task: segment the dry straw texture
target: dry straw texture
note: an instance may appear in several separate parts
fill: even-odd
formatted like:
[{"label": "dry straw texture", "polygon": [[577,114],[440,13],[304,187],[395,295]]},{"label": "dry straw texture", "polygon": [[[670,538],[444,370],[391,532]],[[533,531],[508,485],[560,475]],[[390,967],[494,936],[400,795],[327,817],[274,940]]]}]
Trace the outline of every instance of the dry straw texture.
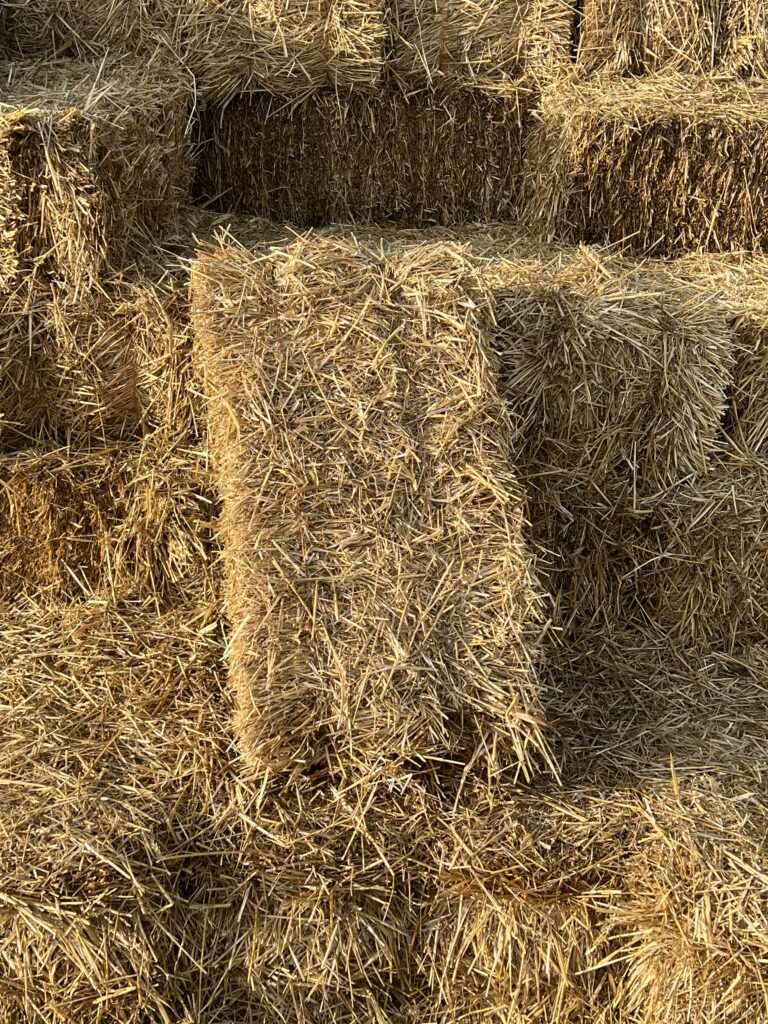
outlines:
[{"label": "dry straw texture", "polygon": [[523,141],[532,99],[530,88],[508,86],[494,96],[471,90],[446,92],[418,91],[411,94],[396,87],[373,98],[354,93],[321,92],[294,106],[266,95],[239,99],[222,111],[210,110],[202,125],[204,143],[198,173],[197,191],[217,199],[218,205],[311,227],[354,220],[411,225],[505,219],[516,214],[522,166]]},{"label": "dry straw texture", "polygon": [[768,8],[763,0],[584,0],[577,64],[583,73],[608,71],[619,74],[641,74],[673,70],[686,74],[707,74],[713,72],[746,76],[763,76],[768,66]]},{"label": "dry straw texture", "polygon": [[526,774],[545,749],[535,668],[539,609],[522,540],[520,497],[508,463],[510,434],[494,382],[494,364],[482,340],[486,298],[462,248],[450,244],[417,246],[387,254],[343,238],[307,236],[260,259],[225,244],[196,266],[193,287],[199,362],[211,399],[209,437],[224,503],[222,530],[229,577],[228,609],[233,625],[231,673],[239,698],[238,728],[246,753],[259,767],[304,768],[318,760],[374,766],[392,757],[480,756],[510,760]]},{"label": "dry straw texture", "polygon": [[479,85],[514,81],[519,78],[544,79],[567,66],[575,12],[569,0],[485,0],[479,3],[462,0],[393,0],[390,13],[393,52],[388,67],[394,74],[407,80],[425,79],[434,84],[447,80],[461,80]]},{"label": "dry straw texture", "polygon": [[673,256],[693,247],[713,250],[760,249],[766,246],[768,218],[764,191],[768,92],[762,83],[725,83],[670,74],[637,80],[555,86],[543,96],[540,122],[528,145],[528,214],[533,224],[547,233],[572,241],[626,243],[634,250]]},{"label": "dry straw texture", "polygon": [[279,3],[269,0],[131,0],[13,0],[13,37],[20,52],[90,58],[101,55],[137,54],[185,69],[194,77],[199,96],[225,102],[244,92],[266,91],[284,97],[301,97],[324,87],[374,90],[391,74],[403,80],[435,83],[446,79],[493,85],[523,77],[540,81],[566,65],[574,17],[570,0],[484,0],[480,4],[459,0],[289,0]]}]

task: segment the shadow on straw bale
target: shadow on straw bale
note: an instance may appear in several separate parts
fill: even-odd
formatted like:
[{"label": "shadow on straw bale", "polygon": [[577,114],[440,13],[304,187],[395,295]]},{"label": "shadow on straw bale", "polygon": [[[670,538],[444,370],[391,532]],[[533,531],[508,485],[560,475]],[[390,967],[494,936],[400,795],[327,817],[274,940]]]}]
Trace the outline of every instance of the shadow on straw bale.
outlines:
[{"label": "shadow on straw bale", "polygon": [[641,79],[561,83],[544,92],[539,123],[527,143],[526,217],[534,229],[572,242],[625,243],[634,250],[672,256],[698,247],[716,251],[746,248],[760,250],[766,246],[768,215],[762,184],[766,173],[766,119],[768,115],[768,91],[763,83],[725,82],[670,73]]},{"label": "shadow on straw bale", "polygon": [[228,208],[311,227],[353,220],[414,226],[512,218],[516,215],[523,156],[523,143],[533,99],[533,89],[512,83],[491,94],[477,90],[409,90],[395,86],[372,97],[354,92],[322,91],[297,104],[265,95],[242,97],[222,108],[211,105],[203,114],[196,194]]}]

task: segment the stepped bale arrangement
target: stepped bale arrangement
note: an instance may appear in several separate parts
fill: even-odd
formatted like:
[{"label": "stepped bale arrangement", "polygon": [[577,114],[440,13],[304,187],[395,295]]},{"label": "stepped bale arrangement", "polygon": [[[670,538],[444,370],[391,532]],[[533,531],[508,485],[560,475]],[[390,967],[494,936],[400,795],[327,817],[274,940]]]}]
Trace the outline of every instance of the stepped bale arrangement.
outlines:
[{"label": "stepped bale arrangement", "polygon": [[768,92],[764,83],[721,82],[669,73],[637,80],[570,82],[551,87],[542,98],[540,122],[527,144],[528,216],[536,227],[565,241],[626,244],[632,251],[677,256],[691,248],[763,250],[766,246],[766,203],[762,185],[765,175],[765,127],[768,116]]},{"label": "stepped bale arrangement", "polygon": [[762,0],[617,0],[584,0],[577,65],[583,73],[607,72],[620,75],[639,75],[672,70],[691,75],[715,73],[751,77],[764,77],[768,68],[768,11]]},{"label": "stepped bale arrangement", "polygon": [[307,226],[354,220],[407,225],[505,219],[516,215],[523,162],[523,142],[534,92],[528,85],[509,84],[492,94],[480,90],[416,91],[395,86],[372,98],[359,93],[318,92],[296,106],[267,95],[239,98],[221,112],[213,108],[201,119],[204,144],[195,190],[239,211]]},{"label": "stepped bale arrangement", "polygon": [[0,1024],[762,1024],[768,1017],[768,593],[768,369],[763,147],[767,25],[763,0],[477,0],[285,0],[0,0],[0,849]]},{"label": "stepped bale arrangement", "polygon": [[319,762],[376,767],[388,758],[487,757],[511,760],[527,776],[537,756],[547,758],[535,669],[540,612],[522,536],[521,500],[509,464],[510,437],[482,332],[487,299],[463,249],[446,243],[387,253],[320,235],[259,258],[225,245],[194,267],[192,287],[199,363],[210,399],[208,432],[223,505],[221,529],[228,574],[227,609],[234,628],[230,671],[238,697],[238,728],[246,754],[256,765],[292,770]]}]

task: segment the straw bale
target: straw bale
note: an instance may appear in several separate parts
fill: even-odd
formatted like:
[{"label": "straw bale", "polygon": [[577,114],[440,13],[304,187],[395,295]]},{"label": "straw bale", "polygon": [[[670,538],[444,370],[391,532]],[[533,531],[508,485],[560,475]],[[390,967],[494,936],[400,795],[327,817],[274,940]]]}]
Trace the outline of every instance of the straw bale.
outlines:
[{"label": "straw bale", "polygon": [[173,446],[163,437],[96,449],[34,448],[0,457],[0,556],[2,601],[10,605],[23,600],[49,605],[65,599],[82,600],[92,598],[146,600],[167,608],[181,594],[204,596],[211,591],[211,521],[213,501],[202,460],[182,437]]},{"label": "straw bale", "polygon": [[227,101],[241,93],[264,90],[282,95],[303,95],[322,87],[374,87],[384,66],[386,37],[383,3],[377,0],[291,0],[278,4],[270,0],[156,0],[151,4],[144,0],[17,0],[15,7],[15,40],[20,50],[39,54],[82,57],[132,55],[185,68],[194,76],[197,89],[204,97]]},{"label": "straw bale", "polygon": [[585,0],[577,62],[582,73],[605,72],[638,75],[673,69],[685,74],[708,74],[714,72],[747,76],[764,76],[768,63],[768,9],[762,0],[614,0]]},{"label": "straw bale", "polygon": [[681,488],[658,506],[664,521],[663,556],[656,564],[654,583],[658,596],[657,616],[662,626],[691,644],[716,645],[717,649],[737,651],[763,641],[768,626],[768,467],[763,461],[723,458],[705,479]]},{"label": "straw bale", "polygon": [[764,249],[768,213],[762,188],[765,172],[768,93],[763,83],[721,82],[669,73],[638,80],[562,84],[544,93],[539,123],[527,144],[527,216],[536,228],[567,241],[625,243],[634,250],[672,256],[692,247],[713,250]]},{"label": "straw bale", "polygon": [[481,3],[468,3],[463,0],[398,0],[392,4],[391,23],[393,54],[387,66],[393,73],[408,80],[425,79],[433,84],[449,79],[465,80],[474,84],[491,84],[526,77],[536,80],[550,76],[556,68],[563,70],[567,67],[575,14],[573,4],[567,0],[487,0]]},{"label": "straw bale", "polygon": [[371,98],[359,93],[320,92],[293,106],[269,96],[243,97],[220,111],[211,108],[202,120],[202,144],[196,192],[232,209],[310,227],[353,220],[412,225],[503,219],[515,216],[522,165],[523,140],[533,95],[529,88],[510,85],[494,96],[475,91],[406,91],[396,86]]},{"label": "straw bale", "polygon": [[463,248],[448,243],[376,250],[343,236],[308,235],[262,256],[224,245],[199,261],[193,272],[193,307],[200,368],[210,400],[209,439],[223,501],[221,530],[228,571],[228,611],[233,627],[230,673],[239,699],[238,729],[245,753],[258,766],[299,767],[323,760],[359,759],[364,767],[392,757],[499,756],[528,773],[546,753],[535,668],[540,606],[522,539],[521,497],[509,466],[509,428],[495,385],[493,360],[485,343],[486,298]]},{"label": "straw bale", "polygon": [[278,5],[270,0],[193,0],[185,17],[186,58],[203,96],[227,101],[241,93],[265,90],[276,95],[301,96],[326,86],[339,88],[376,86],[383,70],[386,39],[383,4],[378,0],[293,0]]},{"label": "straw bale", "polygon": [[593,249],[581,248],[554,255],[551,259],[505,259],[498,268],[495,294],[498,346],[505,391],[520,442],[516,449],[516,463],[546,480],[560,472],[558,485],[575,492],[586,486],[596,493],[614,476],[640,493],[652,493],[706,471],[717,445],[732,369],[732,338],[726,314],[713,298],[675,274],[674,265],[632,261]]},{"label": "straw bale", "polygon": [[709,772],[726,782],[741,774],[760,779],[768,735],[764,708],[768,693],[765,646],[744,648],[737,657],[685,645],[656,624],[637,625],[629,614],[601,629],[586,629],[552,652],[549,666],[553,679],[547,713],[559,742],[558,752],[564,776],[571,785],[636,786],[668,777],[670,759],[685,772]]},{"label": "straw bale", "polygon": [[49,327],[47,303],[38,296],[31,295],[26,287],[27,295],[21,299],[18,291],[0,294],[0,453],[30,443],[34,438],[45,434],[50,427],[51,410],[45,388],[45,372],[54,344]]},{"label": "straw bale", "polygon": [[145,235],[152,235],[172,223],[191,171],[187,151],[188,88],[182,79],[125,61],[113,66],[49,61],[9,64],[0,69],[4,83],[0,95],[0,140],[5,156],[0,171],[0,206],[11,211],[2,228],[4,238],[15,239],[16,260],[26,275],[38,275],[44,283],[66,286],[77,298],[96,284],[108,264],[117,265]]},{"label": "straw bale", "polygon": [[666,782],[607,794],[585,788],[553,792],[502,791],[471,793],[460,811],[446,818],[436,874],[437,891],[425,916],[425,966],[433,976],[440,1012],[430,1019],[540,1022],[544,1024],[629,1020],[650,1024],[672,1024],[683,1020],[757,1022],[765,1014],[765,914],[768,877],[764,843],[767,808],[747,790],[725,790],[709,777],[687,780],[668,777]]}]

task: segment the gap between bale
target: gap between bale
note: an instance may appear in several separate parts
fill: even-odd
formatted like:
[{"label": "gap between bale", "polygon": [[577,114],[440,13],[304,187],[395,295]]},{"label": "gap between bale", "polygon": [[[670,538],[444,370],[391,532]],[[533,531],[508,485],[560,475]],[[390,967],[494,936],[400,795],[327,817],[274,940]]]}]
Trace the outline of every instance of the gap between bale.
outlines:
[{"label": "gap between bale", "polygon": [[487,297],[462,248],[446,243],[385,252],[342,237],[310,235],[267,255],[251,254],[225,243],[195,264],[192,288],[198,364],[210,399],[209,440],[223,498],[222,536],[228,573],[228,612],[233,625],[230,670],[239,701],[238,729],[245,752],[259,768],[307,770],[314,762],[379,764],[393,758],[454,757],[506,762],[526,775],[548,757],[536,676],[540,607],[523,542],[520,494],[508,465],[510,432],[495,386],[492,355],[484,343]]}]

